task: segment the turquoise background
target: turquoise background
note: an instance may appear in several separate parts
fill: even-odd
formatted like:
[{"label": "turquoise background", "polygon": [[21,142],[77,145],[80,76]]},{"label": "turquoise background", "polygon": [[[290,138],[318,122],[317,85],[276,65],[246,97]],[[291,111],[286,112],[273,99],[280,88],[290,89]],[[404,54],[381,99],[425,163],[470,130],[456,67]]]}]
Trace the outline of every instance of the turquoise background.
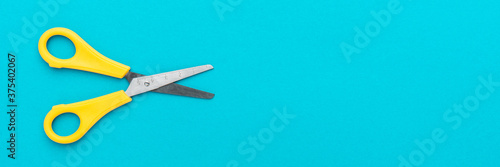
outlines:
[{"label": "turquoise background", "polygon": [[[58,8],[51,17],[36,1],[21,0],[0,2],[0,44],[1,64],[6,72],[7,52],[17,55],[17,69],[16,160],[7,158],[8,118],[6,111],[7,99],[1,100],[3,111],[0,115],[0,166],[232,166],[356,166],[499,166],[500,114],[500,90],[488,91],[479,78],[500,82],[500,22],[499,1],[492,0],[463,2],[449,0],[435,1],[400,0],[400,13],[391,15],[391,21],[370,39],[369,43],[347,61],[340,46],[342,41],[354,47],[355,27],[363,29],[375,20],[371,13],[387,9],[392,0],[288,1],[243,0],[219,1],[227,8],[220,18],[212,1],[147,1],[123,2],[60,0],[39,0],[58,4]],[[129,85],[125,80],[76,70],[51,68],[40,57],[37,47],[38,40],[43,32],[54,27],[65,27],[74,31],[103,55],[129,66],[133,72],[152,74],[205,64],[213,64],[214,70],[183,80],[177,83],[217,94],[213,100],[207,100],[153,93],[137,95],[132,102],[108,114],[89,131],[95,136],[87,135],[76,143],[63,145],[51,141],[43,132],[43,119],[53,105],[77,102],[124,89]],[[490,94],[487,98],[476,101],[478,108],[466,118],[456,113],[446,116],[454,104],[472,103],[478,86],[481,93]],[[55,38],[49,42],[49,50],[60,57],[69,58],[74,49],[64,38]],[[77,119],[66,113],[54,123],[56,132],[69,135],[78,126]],[[271,131],[272,137],[263,135],[266,142],[260,150],[247,143],[249,138],[269,133],[270,122],[285,126],[281,131]],[[430,141],[435,130],[444,133],[444,142],[433,141],[435,150],[424,152],[417,143]],[[277,118],[275,111],[296,115],[285,125]],[[33,23],[33,15],[39,20],[34,32],[23,34],[23,27]],[[14,33],[26,40],[15,46],[8,40]]]}]

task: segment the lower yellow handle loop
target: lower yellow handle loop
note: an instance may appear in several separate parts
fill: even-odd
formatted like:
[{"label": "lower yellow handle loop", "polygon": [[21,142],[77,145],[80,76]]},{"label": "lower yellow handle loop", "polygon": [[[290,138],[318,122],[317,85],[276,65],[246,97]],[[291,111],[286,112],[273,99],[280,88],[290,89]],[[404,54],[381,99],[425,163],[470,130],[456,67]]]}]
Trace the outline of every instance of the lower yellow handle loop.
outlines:
[{"label": "lower yellow handle loop", "polygon": [[[104,56],[98,52],[88,44],[79,36],[74,32],[66,28],[57,27],[47,30],[40,38],[38,46],[39,52],[42,57],[51,67],[58,68],[68,68],[82,70],[97,73],[114,77],[119,78],[123,78],[127,73],[130,69],[130,67],[117,62],[110,59]],[[46,45],[48,41],[51,37],[57,35],[65,36],[73,42],[76,51],[74,57],[67,59],[61,59],[57,58],[50,54],[48,50]]]},{"label": "lower yellow handle loop", "polygon": [[[76,141],[83,137],[90,128],[101,118],[108,113],[114,109],[131,101],[132,99],[122,90],[106,95],[92,99],[80,102],[69,104],[64,104],[53,106],[52,110],[46,115],[44,122],[44,128],[45,132],[50,139],[58,143],[65,144],[71,143]],[[60,136],[55,133],[52,128],[52,123],[55,118],[60,115],[65,113],[74,113],[79,117],[80,121],[80,125],[78,129],[72,134],[68,136]]]}]

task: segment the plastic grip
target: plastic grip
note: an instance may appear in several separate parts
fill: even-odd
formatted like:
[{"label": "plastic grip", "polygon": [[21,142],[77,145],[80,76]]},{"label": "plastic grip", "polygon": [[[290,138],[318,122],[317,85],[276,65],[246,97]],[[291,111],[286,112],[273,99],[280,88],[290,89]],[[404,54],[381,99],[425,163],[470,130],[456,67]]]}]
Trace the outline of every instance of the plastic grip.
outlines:
[{"label": "plastic grip", "polygon": [[[71,143],[76,141],[83,137],[92,126],[100,119],[105,115],[114,109],[131,101],[132,99],[122,90],[106,95],[88,100],[70,104],[62,104],[54,106],[50,112],[46,116],[44,122],[44,128],[45,132],[50,139],[58,143],[65,144]],[[52,128],[52,123],[56,117],[65,113],[72,113],[76,114],[80,118],[80,123],[79,128],[72,134],[68,136],[60,136],[55,133]]]},{"label": "plastic grip", "polygon": [[[48,30],[41,35],[38,45],[39,52],[42,58],[48,63],[50,67],[59,68],[68,68],[87,71],[97,73],[114,77],[119,78],[123,78],[127,73],[130,69],[130,67],[117,62],[110,59],[104,56],[98,52],[88,44],[79,36],[74,32],[66,28],[57,27]],[[50,54],[46,46],[47,42],[51,37],[56,35],[65,36],[73,42],[76,51],[74,57],[67,59],[61,59],[57,58]]]}]

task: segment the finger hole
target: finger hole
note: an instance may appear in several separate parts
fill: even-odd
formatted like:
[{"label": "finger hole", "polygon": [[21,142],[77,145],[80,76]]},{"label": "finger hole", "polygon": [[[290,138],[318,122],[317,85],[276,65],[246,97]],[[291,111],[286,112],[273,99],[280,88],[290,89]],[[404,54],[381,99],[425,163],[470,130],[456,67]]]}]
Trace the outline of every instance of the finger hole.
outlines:
[{"label": "finger hole", "polygon": [[78,116],[76,114],[72,113],[64,113],[56,117],[52,123],[52,128],[54,132],[55,133],[60,136],[68,136],[76,132],[80,125],[80,120]]},{"label": "finger hole", "polygon": [[57,58],[62,59],[69,59],[73,57],[75,55],[76,51],[74,44],[71,40],[64,36],[58,35],[57,35],[50,37],[47,43],[47,48],[50,54]]}]

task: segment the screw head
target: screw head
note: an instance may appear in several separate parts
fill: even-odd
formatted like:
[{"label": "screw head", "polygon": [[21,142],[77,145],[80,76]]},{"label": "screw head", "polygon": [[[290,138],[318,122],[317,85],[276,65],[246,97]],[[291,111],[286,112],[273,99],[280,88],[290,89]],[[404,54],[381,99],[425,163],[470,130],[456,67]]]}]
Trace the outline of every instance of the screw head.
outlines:
[{"label": "screw head", "polygon": [[144,81],[144,84],[147,88],[150,84],[150,82],[146,81],[145,83]]}]

